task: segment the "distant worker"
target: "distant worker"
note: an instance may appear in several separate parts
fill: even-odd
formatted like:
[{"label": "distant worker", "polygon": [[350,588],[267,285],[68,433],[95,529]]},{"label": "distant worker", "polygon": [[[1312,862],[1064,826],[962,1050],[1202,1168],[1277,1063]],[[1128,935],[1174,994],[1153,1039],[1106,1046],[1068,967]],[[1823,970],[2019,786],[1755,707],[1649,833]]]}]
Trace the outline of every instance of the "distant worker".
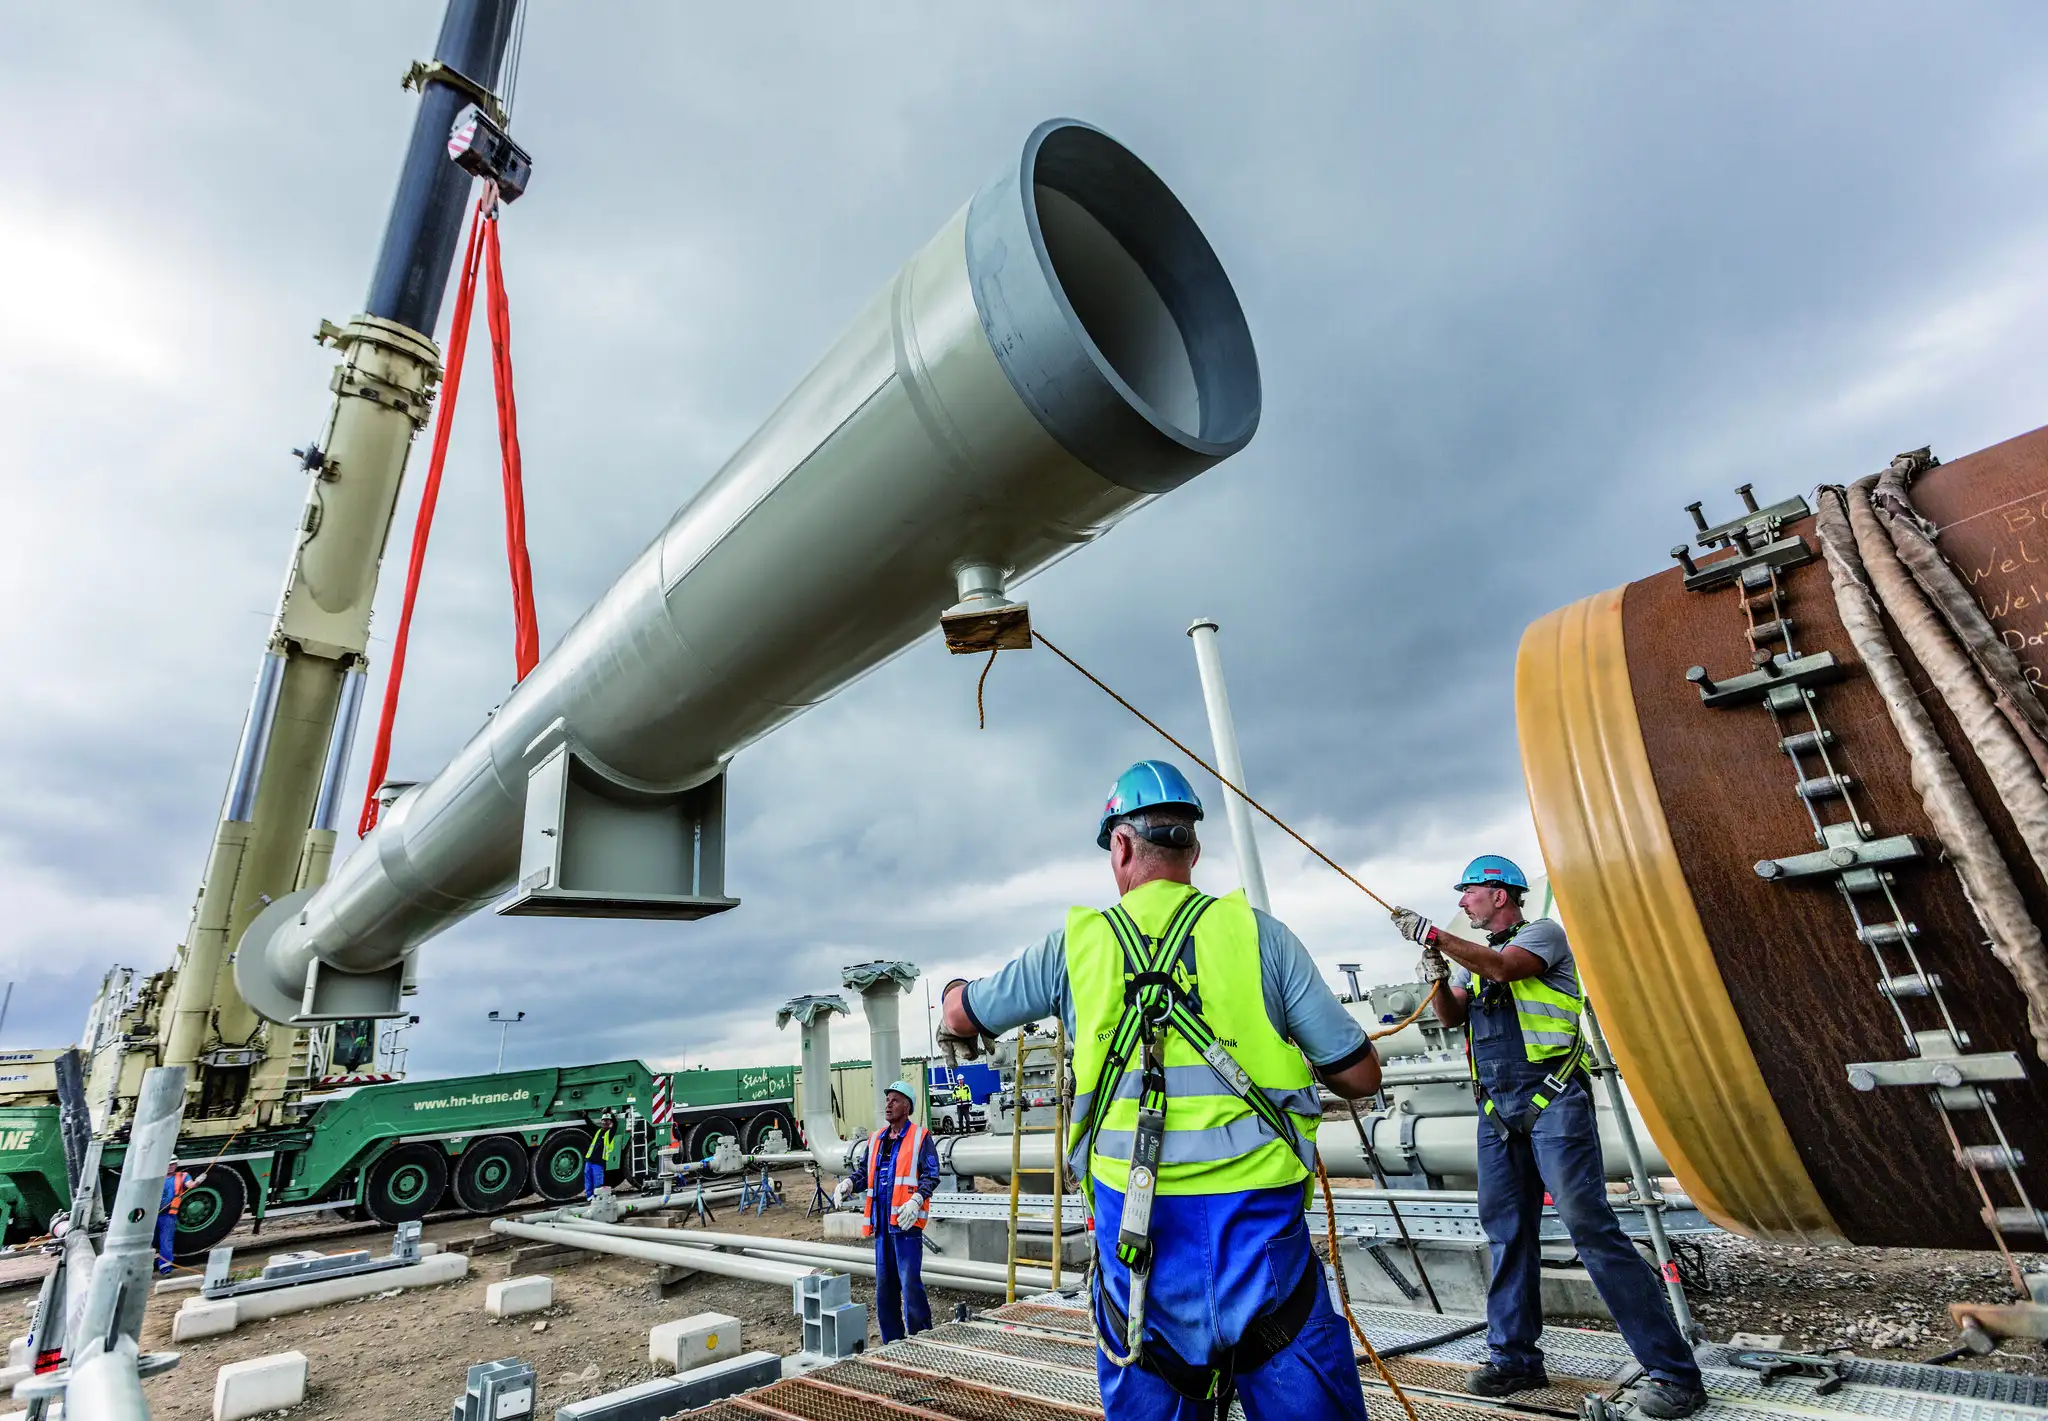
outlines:
[{"label": "distant worker", "polygon": [[930,1200],[939,1183],[938,1155],[930,1133],[911,1118],[916,1103],[912,1086],[901,1079],[888,1086],[884,1099],[885,1122],[861,1148],[865,1161],[856,1153],[856,1170],[866,1174],[866,1198],[862,1236],[875,1238],[877,1324],[885,1344],[931,1328],[930,1308],[922,1282],[923,1231],[928,1220]]},{"label": "distant worker", "polygon": [[1544,1193],[1548,1192],[1592,1281],[1649,1381],[1634,1409],[1651,1418],[1687,1417],[1706,1402],[1700,1368],[1673,1319],[1657,1276],[1624,1234],[1609,1203],[1582,1031],[1583,993],[1563,926],[1551,918],[1525,919],[1521,905],[1529,884],[1519,867],[1499,855],[1474,858],[1457,884],[1462,912],[1487,937],[1483,945],[1449,935],[1409,909],[1394,910],[1396,928],[1424,949],[1422,974],[1434,987],[1436,1013],[1447,1027],[1467,1026],[1468,1054],[1481,1113],[1478,1129],[1478,1209],[1494,1265],[1488,1300],[1490,1362],[1471,1373],[1467,1391],[1498,1398],[1549,1385],[1538,1338],[1542,1329],[1540,1231]]},{"label": "distant worker", "polygon": [[972,1128],[972,1092],[966,1081],[955,1072],[952,1093],[959,1133],[969,1133]]},{"label": "distant worker", "polygon": [[173,1270],[179,1212],[184,1198],[208,1177],[205,1172],[195,1176],[174,1164],[165,1176],[156,1226],[156,1273],[168,1274]]},{"label": "distant worker", "polygon": [[1300,940],[1281,922],[1248,906],[1242,890],[1215,899],[1192,888],[1202,807],[1187,779],[1171,764],[1146,760],[1119,776],[1100,818],[1097,836],[1122,900],[1108,911],[1073,907],[1060,928],[986,979],[947,985],[942,1030],[973,1058],[985,1039],[1058,1012],[1074,1045],[1075,1091],[1068,1157],[1092,1201],[1096,1257],[1092,1306],[1101,1396],[1109,1421],[1223,1417],[1237,1395],[1251,1421],[1364,1421],[1366,1408],[1346,1325],[1333,1310],[1304,1219],[1305,1193],[1313,1188],[1320,1082],[1349,1099],[1378,1089],[1381,1066],[1364,1032],[1321,979]]},{"label": "distant worker", "polygon": [[593,1133],[586,1147],[584,1170],[584,1197],[587,1202],[598,1189],[604,1186],[607,1168],[616,1166],[621,1155],[622,1140],[618,1131],[616,1113],[608,1108],[602,1113],[598,1127]]}]

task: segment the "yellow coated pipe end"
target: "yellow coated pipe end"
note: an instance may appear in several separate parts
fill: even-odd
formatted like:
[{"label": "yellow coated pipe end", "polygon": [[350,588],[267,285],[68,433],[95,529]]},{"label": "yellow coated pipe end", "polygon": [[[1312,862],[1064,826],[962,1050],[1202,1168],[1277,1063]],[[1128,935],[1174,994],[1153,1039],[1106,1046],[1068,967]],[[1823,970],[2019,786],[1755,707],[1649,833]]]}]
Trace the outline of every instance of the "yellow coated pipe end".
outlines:
[{"label": "yellow coated pipe end", "polygon": [[1524,772],[1545,865],[1585,984],[1651,1133],[1695,1204],[1723,1228],[1784,1241],[1846,1243],[1799,1155],[1736,1015],[1674,849],[1637,718],[1624,643],[1621,587],[1557,610],[1528,627],[1520,646],[1516,675],[1516,706]]}]

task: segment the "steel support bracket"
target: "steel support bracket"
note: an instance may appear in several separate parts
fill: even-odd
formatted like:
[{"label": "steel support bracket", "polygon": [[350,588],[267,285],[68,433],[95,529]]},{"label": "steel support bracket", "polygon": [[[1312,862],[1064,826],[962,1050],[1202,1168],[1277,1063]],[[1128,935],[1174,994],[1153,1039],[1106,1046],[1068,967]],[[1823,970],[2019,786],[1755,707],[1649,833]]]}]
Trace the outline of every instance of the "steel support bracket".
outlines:
[{"label": "steel support bracket", "polygon": [[443,83],[476,103],[495,124],[502,128],[508,124],[509,119],[498,96],[482,84],[439,60],[413,61],[402,78],[401,87],[407,90],[415,90],[424,95],[425,85],[431,82]]},{"label": "steel support bracket", "polygon": [[1879,886],[1875,871],[1884,866],[1917,860],[1923,856],[1922,845],[1911,835],[1898,835],[1880,839],[1865,839],[1856,824],[1848,821],[1823,826],[1822,835],[1827,848],[1813,852],[1757,862],[1754,867],[1758,877],[1772,881],[1840,875],[1849,891],[1870,891]]},{"label": "steel support bracket", "polygon": [[1703,565],[1684,577],[1683,585],[1687,591],[1708,590],[1726,585],[1752,569],[1777,569],[1797,566],[1813,560],[1815,552],[1803,539],[1795,536],[1777,539],[1750,552]]},{"label": "steel support bracket", "polygon": [[1804,497],[1795,495],[1770,506],[1746,513],[1739,517],[1700,531],[1695,539],[1698,547],[1709,548],[1730,543],[1736,530],[1746,530],[1752,534],[1774,532],[1778,527],[1811,516],[1811,509]]},{"label": "steel support bracket", "polygon": [[2027,1071],[2016,1052],[1998,1052],[1940,1057],[1920,1057],[1894,1061],[1858,1063],[1847,1066],[1849,1084],[1858,1091],[1872,1091],[1881,1086],[1931,1087],[1949,1089],[2003,1080],[2025,1080]]},{"label": "steel support bracket", "polygon": [[1839,663],[1831,652],[1823,651],[1796,657],[1777,652],[1770,658],[1771,666],[1719,681],[1712,680],[1701,666],[1690,668],[1685,676],[1698,687],[1702,704],[1710,708],[1721,708],[1761,702],[1779,692],[1840,680],[1846,673],[1846,668]]}]

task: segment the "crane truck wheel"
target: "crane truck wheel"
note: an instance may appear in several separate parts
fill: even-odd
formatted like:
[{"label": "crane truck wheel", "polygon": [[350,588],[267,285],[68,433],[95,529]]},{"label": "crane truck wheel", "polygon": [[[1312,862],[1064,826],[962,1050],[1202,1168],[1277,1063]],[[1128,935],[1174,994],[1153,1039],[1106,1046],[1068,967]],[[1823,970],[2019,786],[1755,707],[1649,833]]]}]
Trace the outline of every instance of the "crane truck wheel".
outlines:
[{"label": "crane truck wheel", "polygon": [[247,1203],[247,1183],[239,1170],[231,1166],[216,1166],[209,1171],[205,1182],[187,1191],[180,1203],[173,1255],[175,1262],[200,1260],[240,1222]]},{"label": "crane truck wheel", "polygon": [[421,1219],[439,1202],[449,1180],[446,1156],[432,1145],[416,1143],[398,1146],[380,1158],[371,1168],[365,1190],[365,1206],[378,1223],[393,1224]]},{"label": "crane truck wheel", "polygon": [[531,1158],[531,1177],[534,1190],[550,1202],[566,1202],[583,1198],[584,1157],[591,1138],[590,1131],[579,1127],[567,1127],[552,1132],[533,1150]]},{"label": "crane truck wheel", "polygon": [[711,1154],[717,1138],[721,1136],[738,1138],[738,1127],[730,1117],[714,1115],[694,1123],[689,1130],[684,1158],[692,1160],[702,1160]]},{"label": "crane truck wheel", "polygon": [[491,1213],[504,1208],[526,1192],[529,1178],[529,1165],[526,1151],[516,1139],[500,1136],[471,1141],[460,1156],[454,1175],[455,1197],[464,1209],[477,1214]]},{"label": "crane truck wheel", "polygon": [[749,1119],[744,1128],[743,1149],[749,1153],[760,1151],[762,1140],[772,1131],[779,1128],[792,1149],[796,1147],[796,1133],[790,1118],[780,1109],[769,1109]]}]

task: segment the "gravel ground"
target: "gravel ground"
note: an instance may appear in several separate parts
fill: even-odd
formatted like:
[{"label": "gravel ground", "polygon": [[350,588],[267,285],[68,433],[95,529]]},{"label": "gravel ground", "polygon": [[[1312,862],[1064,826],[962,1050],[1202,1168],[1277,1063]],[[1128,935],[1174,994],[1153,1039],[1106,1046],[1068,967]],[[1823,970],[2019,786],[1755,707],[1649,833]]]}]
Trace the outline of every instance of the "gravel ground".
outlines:
[{"label": "gravel ground", "polygon": [[[1786,1349],[1820,1352],[1846,1348],[1858,1355],[1896,1361],[1918,1361],[1949,1349],[1958,1335],[1948,1312],[1949,1302],[1998,1302],[2010,1299],[2010,1281],[2002,1261],[1995,1253],[1865,1248],[1817,1248],[1764,1243],[1724,1234],[1703,1237],[1708,1291],[1692,1289],[1691,1306],[1711,1339],[1725,1342],[1733,1332],[1784,1334]],[[2048,1355],[2037,1342],[2007,1342],[1988,1358],[1966,1358],[1955,1365],[2048,1376]],[[2021,1255],[2022,1267],[2048,1267],[2048,1256]]]},{"label": "gravel ground", "polygon": [[[539,1382],[536,1415],[551,1415],[556,1405],[654,1377],[646,1356],[647,1331],[656,1323],[709,1310],[741,1318],[747,1347],[792,1352],[800,1340],[787,1300],[776,1290],[701,1274],[672,1286],[667,1297],[657,1297],[649,1264],[591,1254],[554,1268],[556,1305],[543,1314],[497,1323],[483,1312],[484,1289],[512,1273],[508,1251],[478,1254],[465,1280],[251,1324],[226,1336],[185,1344],[180,1367],[145,1384],[157,1421],[200,1421],[209,1416],[215,1369],[227,1362],[293,1349],[306,1352],[311,1367],[308,1399],[288,1414],[294,1421],[378,1421],[444,1415],[472,1362],[513,1356],[535,1365]],[[1955,1334],[1946,1311],[1949,1301],[1996,1301],[2006,1297],[2005,1276],[1996,1255],[1877,1249],[1820,1249],[1764,1244],[1720,1234],[1703,1240],[1705,1288],[1691,1289],[1694,1312],[1712,1340],[1725,1341],[1735,1332],[1783,1334],[1788,1350],[1843,1350],[1890,1360],[1920,1360],[1947,1348]],[[310,1243],[326,1250],[384,1245],[380,1235],[336,1236],[331,1226],[267,1230],[260,1240],[238,1240],[248,1259]],[[715,1226],[724,1231],[819,1239],[822,1225],[789,1207],[757,1219],[722,1210]],[[1955,1364],[2048,1376],[2048,1354],[2036,1343],[2007,1343],[1995,1354]],[[170,1317],[188,1293],[152,1298],[142,1340],[145,1350],[170,1348]],[[429,1223],[425,1236],[456,1246],[487,1231],[478,1219],[454,1218]],[[985,1308],[992,1299],[931,1290],[934,1316],[948,1317],[958,1302]],[[16,1308],[33,1290],[16,1288],[0,1295],[0,1307]],[[872,1284],[855,1279],[854,1299],[872,1306]],[[2029,1255],[2022,1264],[2041,1268],[2048,1259]]]}]

